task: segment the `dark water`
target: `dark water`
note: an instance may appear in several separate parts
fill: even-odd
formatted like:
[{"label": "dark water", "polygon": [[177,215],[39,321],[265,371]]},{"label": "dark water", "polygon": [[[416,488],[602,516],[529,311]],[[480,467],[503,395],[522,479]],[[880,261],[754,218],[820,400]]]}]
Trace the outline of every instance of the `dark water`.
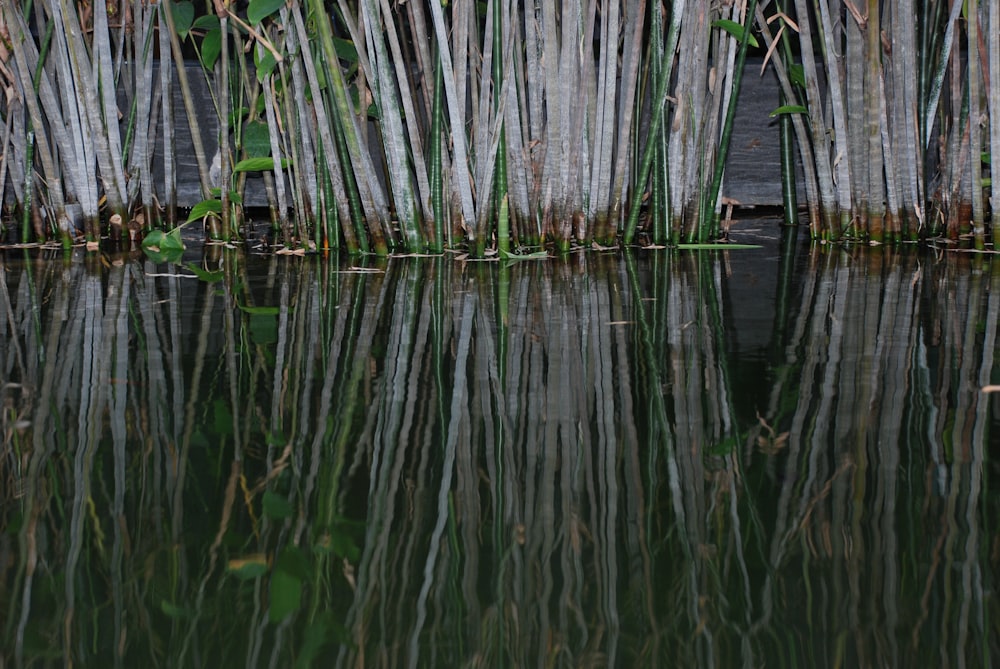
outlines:
[{"label": "dark water", "polygon": [[31,260],[10,251],[0,264],[3,439],[0,461],[0,666],[327,666],[356,667],[991,666],[1000,650],[1000,617],[995,590],[1000,553],[1000,422],[995,394],[1000,262],[992,257],[944,251],[800,246],[782,261],[776,233],[765,233],[763,249],[727,252],[577,253],[566,258],[505,264],[414,257],[336,263],[316,258],[252,258],[214,248],[190,255],[191,267],[156,265],[139,256]]}]

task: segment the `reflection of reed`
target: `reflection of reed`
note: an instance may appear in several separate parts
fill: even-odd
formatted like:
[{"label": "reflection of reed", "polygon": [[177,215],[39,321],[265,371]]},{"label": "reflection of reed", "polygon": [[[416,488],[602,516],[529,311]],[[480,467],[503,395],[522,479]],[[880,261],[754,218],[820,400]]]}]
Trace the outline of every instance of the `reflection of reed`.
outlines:
[{"label": "reflection of reed", "polygon": [[[385,337],[387,347],[369,423],[374,424],[366,540],[357,573],[357,595],[348,618],[357,646],[341,650],[340,664],[349,666],[375,656],[379,665],[465,664],[495,666],[562,663],[611,664],[661,661],[668,645],[650,646],[646,634],[657,629],[654,571],[649,532],[662,530],[644,520],[649,508],[645,463],[661,469],[657,448],[669,451],[670,486],[677,487],[680,517],[705,515],[713,504],[704,484],[703,449],[720,447],[713,486],[721,497],[735,491],[731,462],[724,447],[733,425],[716,334],[721,332],[715,295],[717,278],[707,266],[665,273],[651,297],[659,316],[647,313],[634,263],[597,257],[556,266],[532,264],[458,272],[455,265],[441,265],[428,280],[416,265],[395,266],[399,288]],[[419,393],[417,415],[431,422],[424,430],[406,429],[405,393]],[[691,555],[705,553],[708,540],[697,528],[682,540]],[[697,627],[698,595],[691,591],[691,613],[688,634]],[[435,320],[442,307],[447,312],[443,324]]]},{"label": "reflection of reed", "polygon": [[[275,258],[252,270],[233,254],[205,260],[218,284],[173,277],[128,258],[107,267],[51,262],[3,267],[0,343],[6,377],[2,478],[18,482],[4,503],[0,537],[0,604],[7,614],[3,645],[23,664],[56,647],[66,661],[90,665],[288,664],[336,657],[339,666],[725,666],[782,657],[801,664],[910,665],[933,653],[945,664],[975,664],[996,651],[989,549],[996,538],[978,525],[991,514],[984,469],[989,409],[979,389],[991,379],[1000,289],[990,265],[816,250],[786,323],[778,323],[773,389],[733,387],[722,316],[728,280],[713,255],[573,256],[558,263],[481,264],[396,258],[371,269]],[[763,422],[748,436],[736,416],[755,405]]]},{"label": "reflection of reed", "polygon": [[979,538],[983,453],[989,427],[986,396],[979,390],[989,382],[1000,304],[985,286],[999,280],[995,268],[979,263],[973,272],[966,261],[925,263],[914,254],[873,254],[854,257],[815,250],[805,279],[801,312],[789,326],[786,368],[772,393],[766,419],[775,426],[758,435],[759,455],[782,480],[766,560],[772,570],[766,578],[757,628],[786,627],[801,657],[817,654],[856,666],[915,666],[936,655],[943,665],[979,664],[996,651],[996,639],[984,621],[990,617],[983,597],[982,564],[989,554]]}]

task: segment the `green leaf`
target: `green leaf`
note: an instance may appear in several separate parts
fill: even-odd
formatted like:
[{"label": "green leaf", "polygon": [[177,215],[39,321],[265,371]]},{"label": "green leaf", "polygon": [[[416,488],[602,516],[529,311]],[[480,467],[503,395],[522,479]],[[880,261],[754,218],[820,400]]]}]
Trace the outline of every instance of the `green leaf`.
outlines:
[{"label": "green leaf", "polygon": [[254,52],[254,61],[256,72],[256,76],[259,83],[263,83],[268,76],[272,74],[277,64],[277,62],[273,54],[268,50],[262,49]]},{"label": "green leaf", "polygon": [[202,41],[200,55],[203,66],[209,70],[213,69],[216,62],[221,52],[221,29],[216,28],[206,33]]},{"label": "green leaf", "polygon": [[804,106],[800,105],[784,105],[777,108],[768,115],[773,118],[773,117],[784,114],[790,114],[807,113],[808,109]]},{"label": "green leaf", "polygon": [[[234,173],[246,172],[269,171],[274,169],[274,159],[271,157],[256,157],[242,160],[236,163],[233,168]],[[281,160],[282,167],[287,167],[287,160]]]},{"label": "green leaf", "polygon": [[142,244],[143,248],[150,248],[154,247],[158,249],[165,235],[162,230],[154,229],[149,232],[143,239]]},{"label": "green leaf", "polygon": [[353,64],[357,64],[359,61],[358,54],[355,46],[352,41],[341,38],[334,38],[333,40],[335,52],[339,58]]},{"label": "green leaf", "polygon": [[172,11],[174,24],[177,35],[182,40],[186,38],[192,26],[192,22],[194,17],[194,7],[192,3],[186,0],[180,2],[172,3]]},{"label": "green leaf", "polygon": [[193,207],[186,222],[190,222],[202,219],[206,216],[211,215],[217,215],[221,216],[222,208],[222,204],[221,200],[215,199],[208,199],[200,202]]},{"label": "green leaf", "polygon": [[243,129],[243,148],[249,158],[265,158],[269,156],[271,151],[269,130],[266,123],[259,121],[254,121],[245,125]]},{"label": "green leaf", "polygon": [[175,228],[166,234],[160,244],[160,250],[163,251],[178,250],[183,251],[185,247],[181,238],[181,233],[180,228]]},{"label": "green leaf", "polygon": [[795,63],[791,65],[788,69],[789,78],[792,83],[801,87],[801,88],[805,88],[806,83],[805,80],[804,68],[802,64]]},{"label": "green leaf", "polygon": [[284,4],[284,0],[250,0],[247,10],[247,19],[251,25],[256,26],[260,21],[277,12]]},{"label": "green leaf", "polygon": [[292,505],[285,497],[267,489],[264,493],[262,503],[264,514],[274,519],[283,519],[291,517],[295,513]]},{"label": "green leaf", "polygon": [[162,230],[152,230],[143,239],[142,246],[147,255],[155,262],[179,262],[184,250],[184,245],[180,237],[180,232],[179,228],[165,234]]},{"label": "green leaf", "polygon": [[242,106],[231,111],[228,117],[229,127],[236,127],[242,119],[249,114],[249,108]]},{"label": "green leaf", "polygon": [[[712,25],[721,29],[733,36],[738,41],[743,41],[744,33],[744,26],[737,22],[726,19],[721,19],[714,22]],[[749,45],[755,47],[760,46],[751,32],[749,35]]]},{"label": "green leaf", "polygon": [[192,28],[198,30],[205,32],[221,29],[218,16],[213,13],[210,14],[202,15],[195,20]]}]

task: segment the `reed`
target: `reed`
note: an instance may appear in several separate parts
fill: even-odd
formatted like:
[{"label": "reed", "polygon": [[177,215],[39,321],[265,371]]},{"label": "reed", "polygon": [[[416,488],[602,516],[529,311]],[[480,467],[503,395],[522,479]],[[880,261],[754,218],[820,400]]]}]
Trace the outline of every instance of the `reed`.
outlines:
[{"label": "reed", "polygon": [[248,182],[261,193],[274,230],[285,246],[381,253],[465,247],[479,258],[496,248],[500,207],[506,198],[512,252],[548,244],[558,249],[648,238],[657,243],[716,239],[726,161],[747,52],[760,36],[783,92],[775,107],[798,141],[813,237],[897,241],[937,234],[970,234],[981,247],[996,219],[991,157],[1000,146],[993,81],[1000,80],[994,4],[924,0],[777,2],[686,3],[559,0],[537,6],[509,0],[449,5],[362,0],[252,1],[245,7],[170,2],[153,7],[127,0],[100,7],[45,0],[34,4],[5,6],[0,17],[7,35],[2,81],[8,93],[0,103],[4,121],[3,201],[22,223],[21,237],[72,239],[80,229],[93,244],[101,235],[177,226],[178,124],[187,128],[203,200],[187,217],[205,222],[209,239],[234,240],[244,231]]},{"label": "reed", "polygon": [[[187,218],[205,222],[208,238],[226,241],[242,233],[248,181],[262,185],[272,226],[286,246],[342,248],[349,253],[434,250],[463,245],[479,257],[496,246],[498,213],[506,198],[511,246],[516,251],[549,243],[562,251],[597,240],[605,245],[650,229],[656,241],[712,238],[744,57],[752,38],[756,3],[702,4],[563,0],[532,6],[510,0],[444,5],[422,1],[398,6],[383,0],[281,3],[255,0],[244,7],[171,2],[152,7],[126,0],[99,9],[44,0],[33,5],[4,6],[0,19],[11,40],[2,79],[9,93],[0,104],[7,126],[3,170],[5,202],[28,222],[38,242],[56,234],[69,242],[80,227],[94,243],[114,220],[116,238],[127,227],[138,235],[153,227],[176,225],[178,125],[186,127],[203,198]],[[647,212],[643,197],[651,191],[657,204]],[[207,89],[211,104],[195,97]]]},{"label": "reed", "polygon": [[[992,5],[903,0],[862,4],[836,0],[823,0],[812,13],[807,3],[795,2],[798,57],[788,48],[775,52],[785,62],[778,72],[786,99],[798,102],[788,113],[802,114],[809,128],[808,137],[798,134],[799,145],[809,144],[802,162],[815,171],[818,189],[808,194],[813,238],[855,238],[876,243],[909,240],[941,234],[956,238],[967,233],[981,249],[985,241],[987,208],[983,190],[991,188],[982,157],[991,154],[997,104],[991,107],[989,82],[997,79],[997,33],[981,31],[992,19]],[[782,29],[775,35],[760,15],[766,42],[790,39],[790,33]],[[793,80],[780,72],[799,68],[803,75]],[[785,16],[778,7],[771,16]]]}]

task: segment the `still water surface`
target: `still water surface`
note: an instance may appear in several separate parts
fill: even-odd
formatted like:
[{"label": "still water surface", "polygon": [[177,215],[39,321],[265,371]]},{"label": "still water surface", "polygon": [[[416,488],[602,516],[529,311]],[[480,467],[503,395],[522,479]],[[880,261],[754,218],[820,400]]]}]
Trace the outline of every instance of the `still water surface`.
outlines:
[{"label": "still water surface", "polygon": [[1000,561],[1000,414],[995,394],[1000,262],[988,256],[915,249],[808,247],[784,257],[767,232],[761,249],[720,252],[579,253],[542,262],[473,263],[450,257],[344,261],[282,257],[255,258],[210,248],[187,256],[188,266],[154,264],[140,255],[38,259],[10,253],[0,262],[3,441],[0,462],[0,666],[478,667],[991,666],[1000,652],[1000,612],[995,591]]}]

